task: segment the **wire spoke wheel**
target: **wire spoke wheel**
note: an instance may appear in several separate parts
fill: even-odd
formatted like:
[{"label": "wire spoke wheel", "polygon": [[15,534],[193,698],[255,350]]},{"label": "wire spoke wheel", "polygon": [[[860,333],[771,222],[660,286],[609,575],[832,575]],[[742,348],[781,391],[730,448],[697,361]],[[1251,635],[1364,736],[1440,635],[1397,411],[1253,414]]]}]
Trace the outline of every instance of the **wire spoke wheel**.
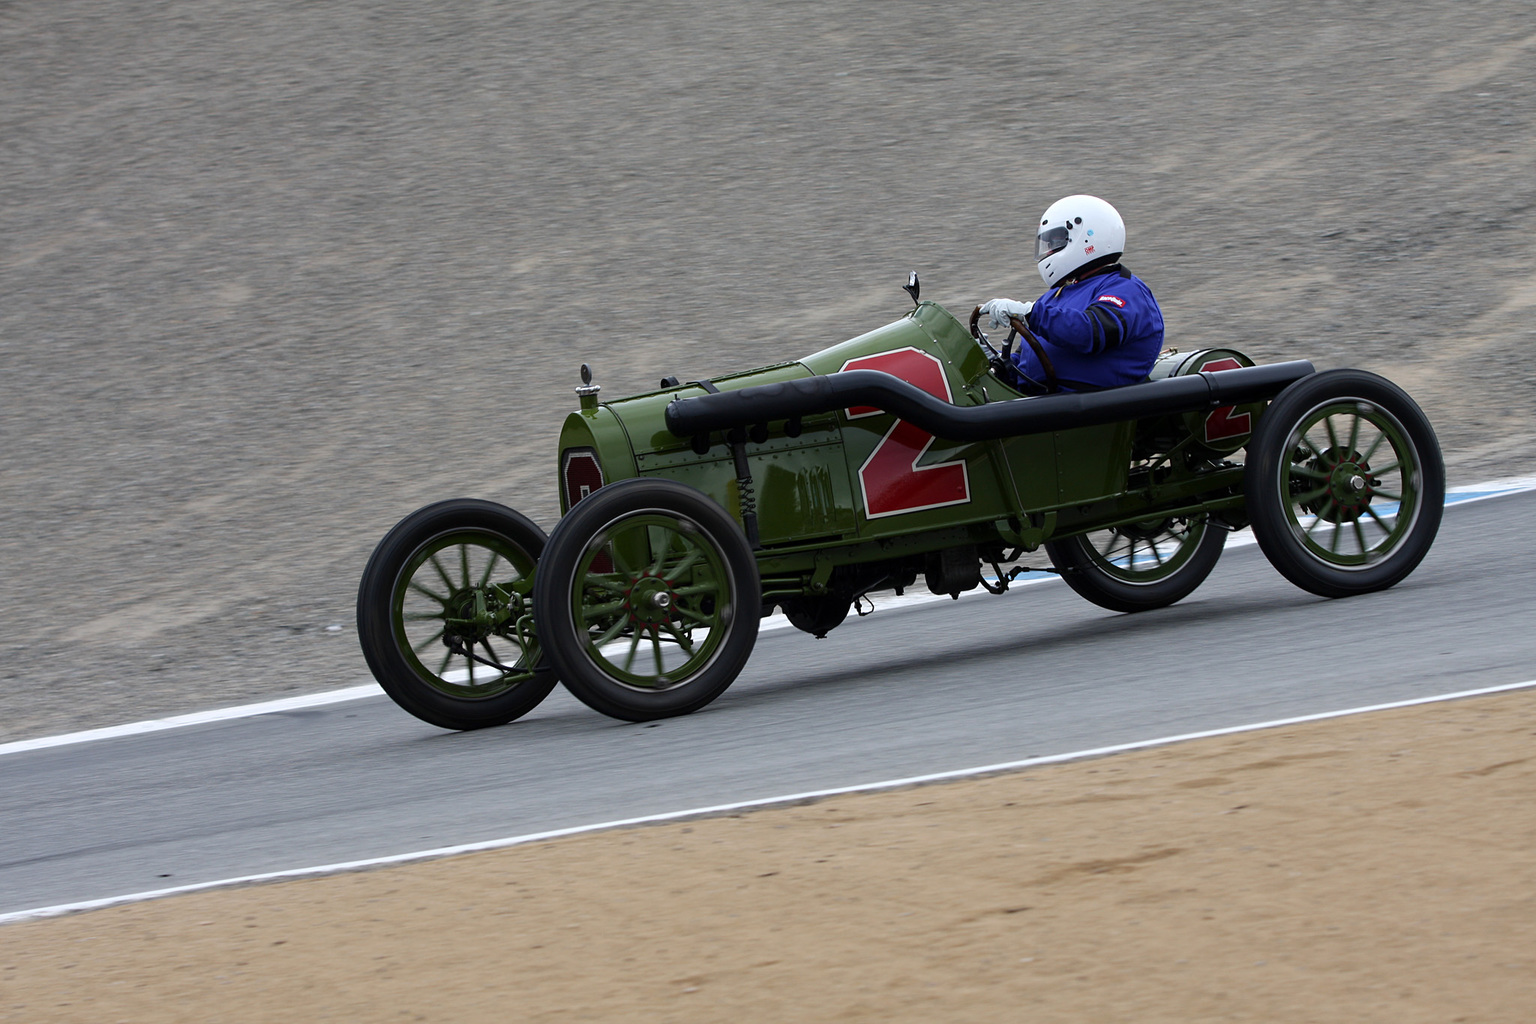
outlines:
[{"label": "wire spoke wheel", "polygon": [[533,602],[546,648],[566,686],[587,705],[617,718],[638,721],[689,713],[713,701],[737,677],[755,642],[762,601],[755,558],[738,524],[713,500],[693,489],[669,480],[637,478],[607,485],[578,502],[557,527],[540,567]]},{"label": "wire spoke wheel", "polygon": [[1177,518],[1139,523],[1086,534],[1084,540],[1094,562],[1104,574],[1129,584],[1142,586],[1159,582],[1178,574],[1194,556],[1208,526],[1204,519]]},{"label": "wire spoke wheel", "polygon": [[572,590],[572,617],[586,636],[586,656],[610,678],[624,686],[653,691],[682,684],[713,658],[725,635],[732,611],[728,590],[729,578],[721,553],[701,537],[701,528],[690,519],[654,513],[638,513],[619,519],[588,541],[582,554]]},{"label": "wire spoke wheel", "polygon": [[1220,558],[1227,532],[1209,524],[1205,516],[1164,518],[1123,525],[1046,543],[1046,551],[1069,585],[1084,598],[1111,610],[1131,612],[1163,607],[1183,599],[1203,582]]},{"label": "wire spoke wheel", "polygon": [[359,586],[358,613],[359,635],[366,659],[380,685],[403,708],[426,721],[449,729],[469,729],[501,724],[526,714],[552,690],[557,678],[544,661],[533,625],[531,594],[535,567],[546,540],[537,525],[505,506],[471,499],[456,499],[430,505],[407,517],[386,535],[372,555]]},{"label": "wire spoke wheel", "polygon": [[1294,584],[1321,596],[1342,597],[1391,587],[1411,573],[1427,553],[1438,530],[1443,510],[1445,483],[1442,456],[1431,424],[1411,398],[1384,378],[1359,370],[1332,370],[1302,379],[1282,392],[1264,413],[1249,449],[1244,485],[1255,535],[1268,560]]},{"label": "wire spoke wheel", "polygon": [[417,549],[398,575],[392,599],[395,640],[405,660],[423,684],[453,698],[482,699],[504,693],[533,677],[539,652],[524,617],[529,615],[534,559],[501,536],[477,531],[461,531],[437,536]]},{"label": "wire spoke wheel", "polygon": [[1279,464],[1278,490],[1290,498],[1285,507],[1287,524],[1296,542],[1313,557],[1328,565],[1347,570],[1367,567],[1391,553],[1411,531],[1423,507],[1420,458],[1404,427],[1390,413],[1372,403],[1357,400],[1327,403],[1311,411],[1294,427],[1288,440],[1289,457]]}]

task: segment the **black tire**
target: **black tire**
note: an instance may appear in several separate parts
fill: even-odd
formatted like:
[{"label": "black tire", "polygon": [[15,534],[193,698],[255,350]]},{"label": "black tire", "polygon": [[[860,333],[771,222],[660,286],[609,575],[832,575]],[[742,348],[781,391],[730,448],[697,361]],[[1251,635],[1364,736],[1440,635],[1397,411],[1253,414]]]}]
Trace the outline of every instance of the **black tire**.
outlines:
[{"label": "black tire", "polygon": [[[558,681],[528,628],[530,620],[533,569],[547,542],[543,531],[529,519],[502,505],[475,499],[453,499],[424,507],[403,519],[381,540],[367,563],[359,586],[357,616],[361,648],[374,677],[397,704],[420,719],[445,729],[466,730],[504,724],[529,712],[549,694]],[[438,555],[448,551],[448,566]]]},{"label": "black tire", "polygon": [[1046,551],[1065,581],[1077,594],[1106,609],[1129,613],[1165,607],[1186,597],[1210,575],[1221,555],[1228,532],[1199,517],[1156,520],[1045,542]]},{"label": "black tire", "polygon": [[1295,585],[1320,596],[1335,598],[1381,590],[1397,584],[1418,566],[1434,541],[1444,509],[1445,475],[1441,452],[1432,426],[1412,398],[1388,380],[1366,371],[1337,369],[1307,377],[1286,388],[1265,411],[1249,445],[1244,484],[1249,514],[1258,543],[1273,566]]},{"label": "black tire", "polygon": [[738,524],[717,503],[697,490],[667,479],[634,478],[606,485],[578,502],[556,527],[540,565],[534,590],[534,607],[542,644],[568,689],[593,709],[626,721],[644,721],[691,713],[714,701],[737,677],[755,645],[761,611],[761,589],[754,555]]}]

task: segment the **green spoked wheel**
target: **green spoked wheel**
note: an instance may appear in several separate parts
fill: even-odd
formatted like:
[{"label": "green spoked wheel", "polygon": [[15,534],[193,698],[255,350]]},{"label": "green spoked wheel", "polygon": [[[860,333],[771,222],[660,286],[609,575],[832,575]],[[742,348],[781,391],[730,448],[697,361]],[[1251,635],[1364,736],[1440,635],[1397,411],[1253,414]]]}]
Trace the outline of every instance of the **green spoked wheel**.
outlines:
[{"label": "green spoked wheel", "polygon": [[1271,563],[1297,586],[1325,597],[1341,597],[1393,587],[1417,567],[1431,546],[1441,520],[1445,488],[1443,459],[1431,424],[1410,397],[1384,378],[1359,370],[1334,370],[1308,377],[1287,388],[1265,412],[1250,447],[1244,479],[1255,536]]},{"label": "green spoked wheel", "polygon": [[1134,612],[1163,607],[1183,599],[1203,582],[1220,559],[1227,532],[1211,525],[1202,517],[1155,519],[1045,543],[1047,553],[1070,587],[1080,595],[1102,607],[1121,612]]},{"label": "green spoked wheel", "polygon": [[544,645],[566,687],[592,708],[623,720],[640,721],[691,713],[718,697],[736,678],[755,644],[761,609],[760,585],[754,556],[739,526],[720,506],[702,493],[673,481],[638,478],[607,485],[579,501],[557,527],[539,567],[533,602]]},{"label": "green spoked wheel", "polygon": [[534,567],[545,545],[545,535],[536,525],[511,509],[486,501],[459,498],[430,505],[403,519],[377,546],[363,574],[358,597],[359,636],[367,662],[382,687],[403,709],[439,727],[464,730],[503,724],[531,711],[553,688],[558,678],[542,658],[533,628],[531,600]]}]

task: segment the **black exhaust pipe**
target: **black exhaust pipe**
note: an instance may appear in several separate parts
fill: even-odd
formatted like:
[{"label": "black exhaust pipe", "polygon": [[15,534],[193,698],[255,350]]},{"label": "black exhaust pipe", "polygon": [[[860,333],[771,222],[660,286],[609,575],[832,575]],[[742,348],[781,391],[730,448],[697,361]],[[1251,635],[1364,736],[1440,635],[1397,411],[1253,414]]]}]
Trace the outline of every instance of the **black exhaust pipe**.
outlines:
[{"label": "black exhaust pipe", "polygon": [[890,374],[873,370],[856,370],[754,386],[674,400],[665,409],[666,426],[675,436],[686,437],[778,420],[790,420],[854,406],[872,406],[895,415],[942,439],[972,442],[1236,405],[1271,399],[1290,384],[1316,372],[1310,361],[1296,361],[1187,375],[1094,392],[1041,396],[965,407],[951,405]]}]

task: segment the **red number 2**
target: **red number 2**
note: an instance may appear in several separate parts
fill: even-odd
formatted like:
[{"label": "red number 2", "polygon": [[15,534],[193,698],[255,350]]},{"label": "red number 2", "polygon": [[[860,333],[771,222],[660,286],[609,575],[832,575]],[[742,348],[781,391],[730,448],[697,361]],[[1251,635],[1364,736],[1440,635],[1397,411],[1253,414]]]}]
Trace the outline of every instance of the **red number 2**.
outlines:
[{"label": "red number 2", "polygon": [[[916,465],[933,444],[934,436],[900,419],[896,420],[858,471],[868,519],[970,502],[967,468],[963,460],[920,467]],[[841,370],[872,369],[889,373],[947,402],[953,402],[941,361],[932,355],[910,347],[847,361]],[[880,414],[880,410],[866,405],[847,409],[848,420]]]},{"label": "red number 2", "polygon": [[[1205,440],[1210,441],[1222,440],[1247,434],[1251,432],[1251,415],[1247,413],[1235,414],[1235,405],[1216,409],[1205,418]],[[1241,364],[1236,358],[1228,358],[1203,364],[1201,371],[1217,371],[1241,368]]]}]

